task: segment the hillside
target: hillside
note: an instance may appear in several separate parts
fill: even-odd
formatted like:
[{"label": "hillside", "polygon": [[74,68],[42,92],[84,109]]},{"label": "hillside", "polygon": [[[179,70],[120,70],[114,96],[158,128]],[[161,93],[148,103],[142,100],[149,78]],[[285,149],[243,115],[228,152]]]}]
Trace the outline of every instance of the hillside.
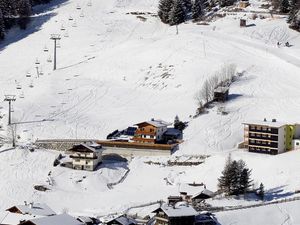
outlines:
[{"label": "hillside", "polygon": [[[185,141],[175,155],[193,155],[204,154],[211,155],[204,164],[194,167],[167,167],[151,166],[144,163],[150,158],[135,158],[127,165],[131,171],[126,180],[110,191],[106,185],[117,180],[124,172],[124,165],[114,168],[103,168],[92,174],[52,167],[53,159],[59,153],[50,151],[39,151],[32,153],[19,149],[0,153],[1,167],[0,174],[7,179],[7,183],[1,183],[1,209],[24,200],[44,201],[60,213],[64,208],[73,213],[101,215],[125,209],[133,205],[163,199],[169,195],[177,193],[179,183],[198,181],[205,183],[214,191],[228,153],[232,153],[233,158],[245,160],[252,171],[254,182],[263,182],[271,194],[278,189],[284,194],[277,198],[284,198],[286,194],[300,189],[298,151],[276,156],[253,154],[237,149],[237,144],[243,140],[243,127],[240,123],[251,120],[273,119],[299,124],[300,102],[299,76],[300,58],[300,34],[289,29],[284,16],[271,17],[264,12],[265,19],[250,20],[252,13],[229,13],[206,26],[188,22],[181,24],[177,36],[175,28],[161,23],[156,16],[158,0],[96,0],[88,7],[88,1],[72,0],[67,1],[57,0],[58,6],[49,9],[42,7],[37,8],[31,24],[25,34],[12,29],[7,37],[15,37],[15,42],[0,42],[0,61],[1,65],[0,84],[0,96],[7,94],[17,94],[17,100],[13,104],[13,122],[54,119],[54,121],[18,125],[17,132],[23,142],[44,138],[105,138],[108,133],[151,118],[159,118],[172,122],[177,113],[182,120],[189,121],[189,125],[184,134]],[[208,113],[192,119],[198,105],[194,97],[205,81],[225,64],[236,64],[238,72],[244,74],[230,87],[230,99],[225,105],[228,115],[217,114],[218,106],[211,108]],[[57,70],[52,70],[53,65],[46,60],[53,55],[53,42],[49,36],[54,33],[60,33],[62,37],[57,55],[58,59]],[[33,184],[45,183],[50,169],[54,174],[56,183],[51,191],[42,194],[33,190]],[[5,115],[1,122],[4,128],[0,135],[7,136],[6,126],[8,106],[7,102],[0,102],[0,112]],[[221,224],[230,224],[235,212],[220,214]],[[254,25],[244,28],[239,27],[240,17],[247,17],[248,23]],[[37,79],[35,66],[37,58],[44,73]],[[275,47],[277,42],[289,42],[293,47]],[[252,0],[253,10],[261,10],[257,7],[261,2]],[[147,12],[143,19],[137,17],[133,12]],[[87,174],[87,182],[73,182]],[[284,210],[292,210],[300,203],[293,203]],[[239,214],[236,224],[242,224],[243,214]],[[174,181],[172,185],[166,185],[165,177]],[[269,213],[277,211],[276,207],[267,207]],[[299,217],[290,224],[300,224]],[[165,158],[151,158],[151,160],[168,160]],[[22,86],[22,90],[16,89],[17,84]],[[43,52],[46,45],[50,52]],[[284,222],[278,217],[278,225]],[[28,72],[32,77],[25,77]],[[269,223],[275,225],[275,220]]]}]

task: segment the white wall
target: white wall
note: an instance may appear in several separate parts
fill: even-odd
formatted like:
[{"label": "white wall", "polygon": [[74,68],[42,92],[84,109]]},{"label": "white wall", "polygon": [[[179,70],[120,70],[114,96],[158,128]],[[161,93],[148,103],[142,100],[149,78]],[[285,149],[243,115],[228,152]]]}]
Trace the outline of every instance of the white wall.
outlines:
[{"label": "white wall", "polygon": [[278,153],[281,153],[285,151],[286,150],[285,147],[285,140],[286,126],[284,126],[278,129]]}]

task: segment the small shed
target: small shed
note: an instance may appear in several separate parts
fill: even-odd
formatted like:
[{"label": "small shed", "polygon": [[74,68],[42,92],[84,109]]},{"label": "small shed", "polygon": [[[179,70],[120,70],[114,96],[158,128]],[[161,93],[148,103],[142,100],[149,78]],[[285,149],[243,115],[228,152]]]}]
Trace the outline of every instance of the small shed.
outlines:
[{"label": "small shed", "polygon": [[219,87],[215,89],[214,92],[214,101],[223,102],[227,101],[228,100],[229,92],[229,87]]},{"label": "small shed", "polygon": [[246,27],[247,26],[246,21],[246,19],[240,19],[240,27]]},{"label": "small shed", "polygon": [[207,199],[211,198],[215,196],[215,193],[207,189],[204,189],[204,190],[196,194],[192,197],[193,202],[200,202],[206,199]]},{"label": "small shed", "polygon": [[247,0],[241,0],[239,3],[239,7],[241,8],[245,8],[250,5],[249,1]]}]

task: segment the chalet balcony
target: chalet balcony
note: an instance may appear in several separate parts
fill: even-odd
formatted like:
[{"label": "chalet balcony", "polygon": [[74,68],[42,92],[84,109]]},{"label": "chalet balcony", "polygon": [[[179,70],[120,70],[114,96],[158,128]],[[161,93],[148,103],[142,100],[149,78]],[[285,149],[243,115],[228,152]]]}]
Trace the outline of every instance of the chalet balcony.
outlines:
[{"label": "chalet balcony", "polygon": [[70,158],[75,159],[93,159],[91,160],[96,159],[99,157],[95,156],[84,156],[70,155]]},{"label": "chalet balcony", "polygon": [[138,135],[147,135],[151,136],[149,135],[156,136],[156,132],[154,131],[152,132],[148,131],[136,130],[135,134]]},{"label": "chalet balcony", "polygon": [[136,142],[144,142],[151,143],[155,143],[155,139],[153,138],[154,139],[148,138],[134,137],[131,139]]}]

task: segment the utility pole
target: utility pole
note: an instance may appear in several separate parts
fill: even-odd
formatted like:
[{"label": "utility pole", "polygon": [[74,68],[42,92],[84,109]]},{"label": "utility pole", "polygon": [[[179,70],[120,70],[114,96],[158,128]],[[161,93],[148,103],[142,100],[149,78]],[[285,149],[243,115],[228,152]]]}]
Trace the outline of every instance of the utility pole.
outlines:
[{"label": "utility pole", "polygon": [[5,97],[4,101],[8,101],[9,103],[9,113],[8,117],[9,115],[8,120],[8,125],[11,125],[11,110],[12,112],[11,107],[11,103],[12,101],[16,101],[16,96],[14,95],[5,95]]},{"label": "utility pole", "polygon": [[57,41],[61,39],[60,35],[58,34],[51,34],[51,38],[49,39],[54,40],[54,69],[52,70],[56,70],[56,53],[57,45]]}]

